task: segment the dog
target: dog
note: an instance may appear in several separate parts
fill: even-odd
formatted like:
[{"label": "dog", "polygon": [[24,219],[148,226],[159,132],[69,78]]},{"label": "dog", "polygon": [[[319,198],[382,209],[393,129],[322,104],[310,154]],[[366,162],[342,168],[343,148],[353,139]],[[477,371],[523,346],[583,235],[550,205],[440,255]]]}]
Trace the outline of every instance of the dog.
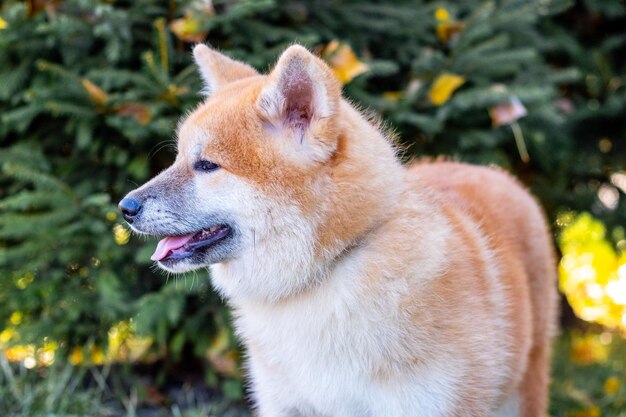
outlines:
[{"label": "dog", "polygon": [[209,267],[213,284],[234,310],[236,332],[245,345],[252,395],[259,417],[545,416],[547,406],[551,342],[557,322],[556,267],[550,232],[540,206],[519,182],[502,170],[448,161],[425,161],[401,165],[388,134],[342,97],[341,85],[325,63],[299,44],[287,47],[267,76],[200,43],[192,51],[209,97],[179,123],[176,161],[173,165],[120,201],[121,213],[137,233],[163,236],[152,257],[159,267],[174,274]]}]

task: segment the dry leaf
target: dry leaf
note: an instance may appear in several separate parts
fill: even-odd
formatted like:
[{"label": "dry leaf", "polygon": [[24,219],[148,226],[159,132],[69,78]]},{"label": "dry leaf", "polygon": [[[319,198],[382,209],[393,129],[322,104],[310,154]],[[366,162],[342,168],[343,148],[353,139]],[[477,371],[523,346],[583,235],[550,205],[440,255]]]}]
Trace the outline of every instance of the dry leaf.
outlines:
[{"label": "dry leaf", "polygon": [[493,126],[501,126],[510,124],[527,115],[527,110],[517,97],[512,97],[509,102],[496,105],[488,109],[492,122]]},{"label": "dry leaf", "polygon": [[94,84],[94,83],[87,79],[82,79],[81,83],[84,88],[87,92],[90,100],[98,106],[103,106],[108,99],[108,95],[100,88]]},{"label": "dry leaf", "polygon": [[139,103],[129,103],[120,106],[117,110],[117,114],[121,116],[129,116],[134,118],[142,126],[147,124],[152,120],[152,116],[150,110],[146,106]]},{"label": "dry leaf", "polygon": [[207,32],[202,30],[201,21],[197,19],[189,12],[187,12],[184,17],[172,21],[169,26],[171,31],[180,39],[186,42],[193,43],[199,43],[203,42],[207,35]]}]

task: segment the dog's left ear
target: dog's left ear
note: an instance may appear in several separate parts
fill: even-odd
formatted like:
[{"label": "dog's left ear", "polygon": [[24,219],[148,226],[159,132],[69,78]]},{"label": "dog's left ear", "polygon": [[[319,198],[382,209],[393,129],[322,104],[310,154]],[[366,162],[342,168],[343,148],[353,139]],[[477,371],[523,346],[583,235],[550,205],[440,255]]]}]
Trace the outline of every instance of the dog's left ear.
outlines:
[{"label": "dog's left ear", "polygon": [[274,69],[269,75],[269,83],[262,91],[258,100],[258,108],[267,120],[276,127],[286,127],[304,135],[311,126],[317,122],[328,119],[337,114],[341,96],[341,86],[329,67],[320,59],[315,56],[302,46],[294,45],[287,49],[280,57]]},{"label": "dog's left ear", "polygon": [[193,56],[205,85],[205,89],[203,91],[206,95],[210,95],[214,93],[220,88],[229,83],[247,77],[258,75],[257,71],[248,65],[232,59],[214,50],[203,44],[198,44],[193,49]]}]

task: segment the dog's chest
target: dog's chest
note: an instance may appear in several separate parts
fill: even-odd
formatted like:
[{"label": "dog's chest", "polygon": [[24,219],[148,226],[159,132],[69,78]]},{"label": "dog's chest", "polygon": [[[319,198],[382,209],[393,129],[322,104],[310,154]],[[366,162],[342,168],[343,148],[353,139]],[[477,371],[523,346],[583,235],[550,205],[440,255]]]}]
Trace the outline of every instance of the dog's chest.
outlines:
[{"label": "dog's chest", "polygon": [[397,338],[395,325],[384,321],[373,311],[367,311],[359,301],[343,298],[335,293],[334,297],[321,297],[314,302],[310,300],[288,306],[273,307],[247,306],[239,310],[240,315],[237,321],[237,329],[248,348],[251,364],[252,377],[260,381],[267,379],[288,387],[292,397],[300,397],[318,411],[344,407],[354,410],[359,408],[368,409],[365,393],[372,390],[372,379],[378,367],[383,366],[385,350],[389,354],[389,343]]}]

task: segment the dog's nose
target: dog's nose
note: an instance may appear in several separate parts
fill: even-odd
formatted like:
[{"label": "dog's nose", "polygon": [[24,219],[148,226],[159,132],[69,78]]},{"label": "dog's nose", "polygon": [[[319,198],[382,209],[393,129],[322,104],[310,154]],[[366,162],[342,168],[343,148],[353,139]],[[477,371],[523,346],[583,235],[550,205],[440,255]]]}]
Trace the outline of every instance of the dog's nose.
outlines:
[{"label": "dog's nose", "polygon": [[141,209],[141,203],[136,200],[129,198],[123,198],[120,202],[118,206],[123,216],[127,222],[132,223],[137,215]]}]

